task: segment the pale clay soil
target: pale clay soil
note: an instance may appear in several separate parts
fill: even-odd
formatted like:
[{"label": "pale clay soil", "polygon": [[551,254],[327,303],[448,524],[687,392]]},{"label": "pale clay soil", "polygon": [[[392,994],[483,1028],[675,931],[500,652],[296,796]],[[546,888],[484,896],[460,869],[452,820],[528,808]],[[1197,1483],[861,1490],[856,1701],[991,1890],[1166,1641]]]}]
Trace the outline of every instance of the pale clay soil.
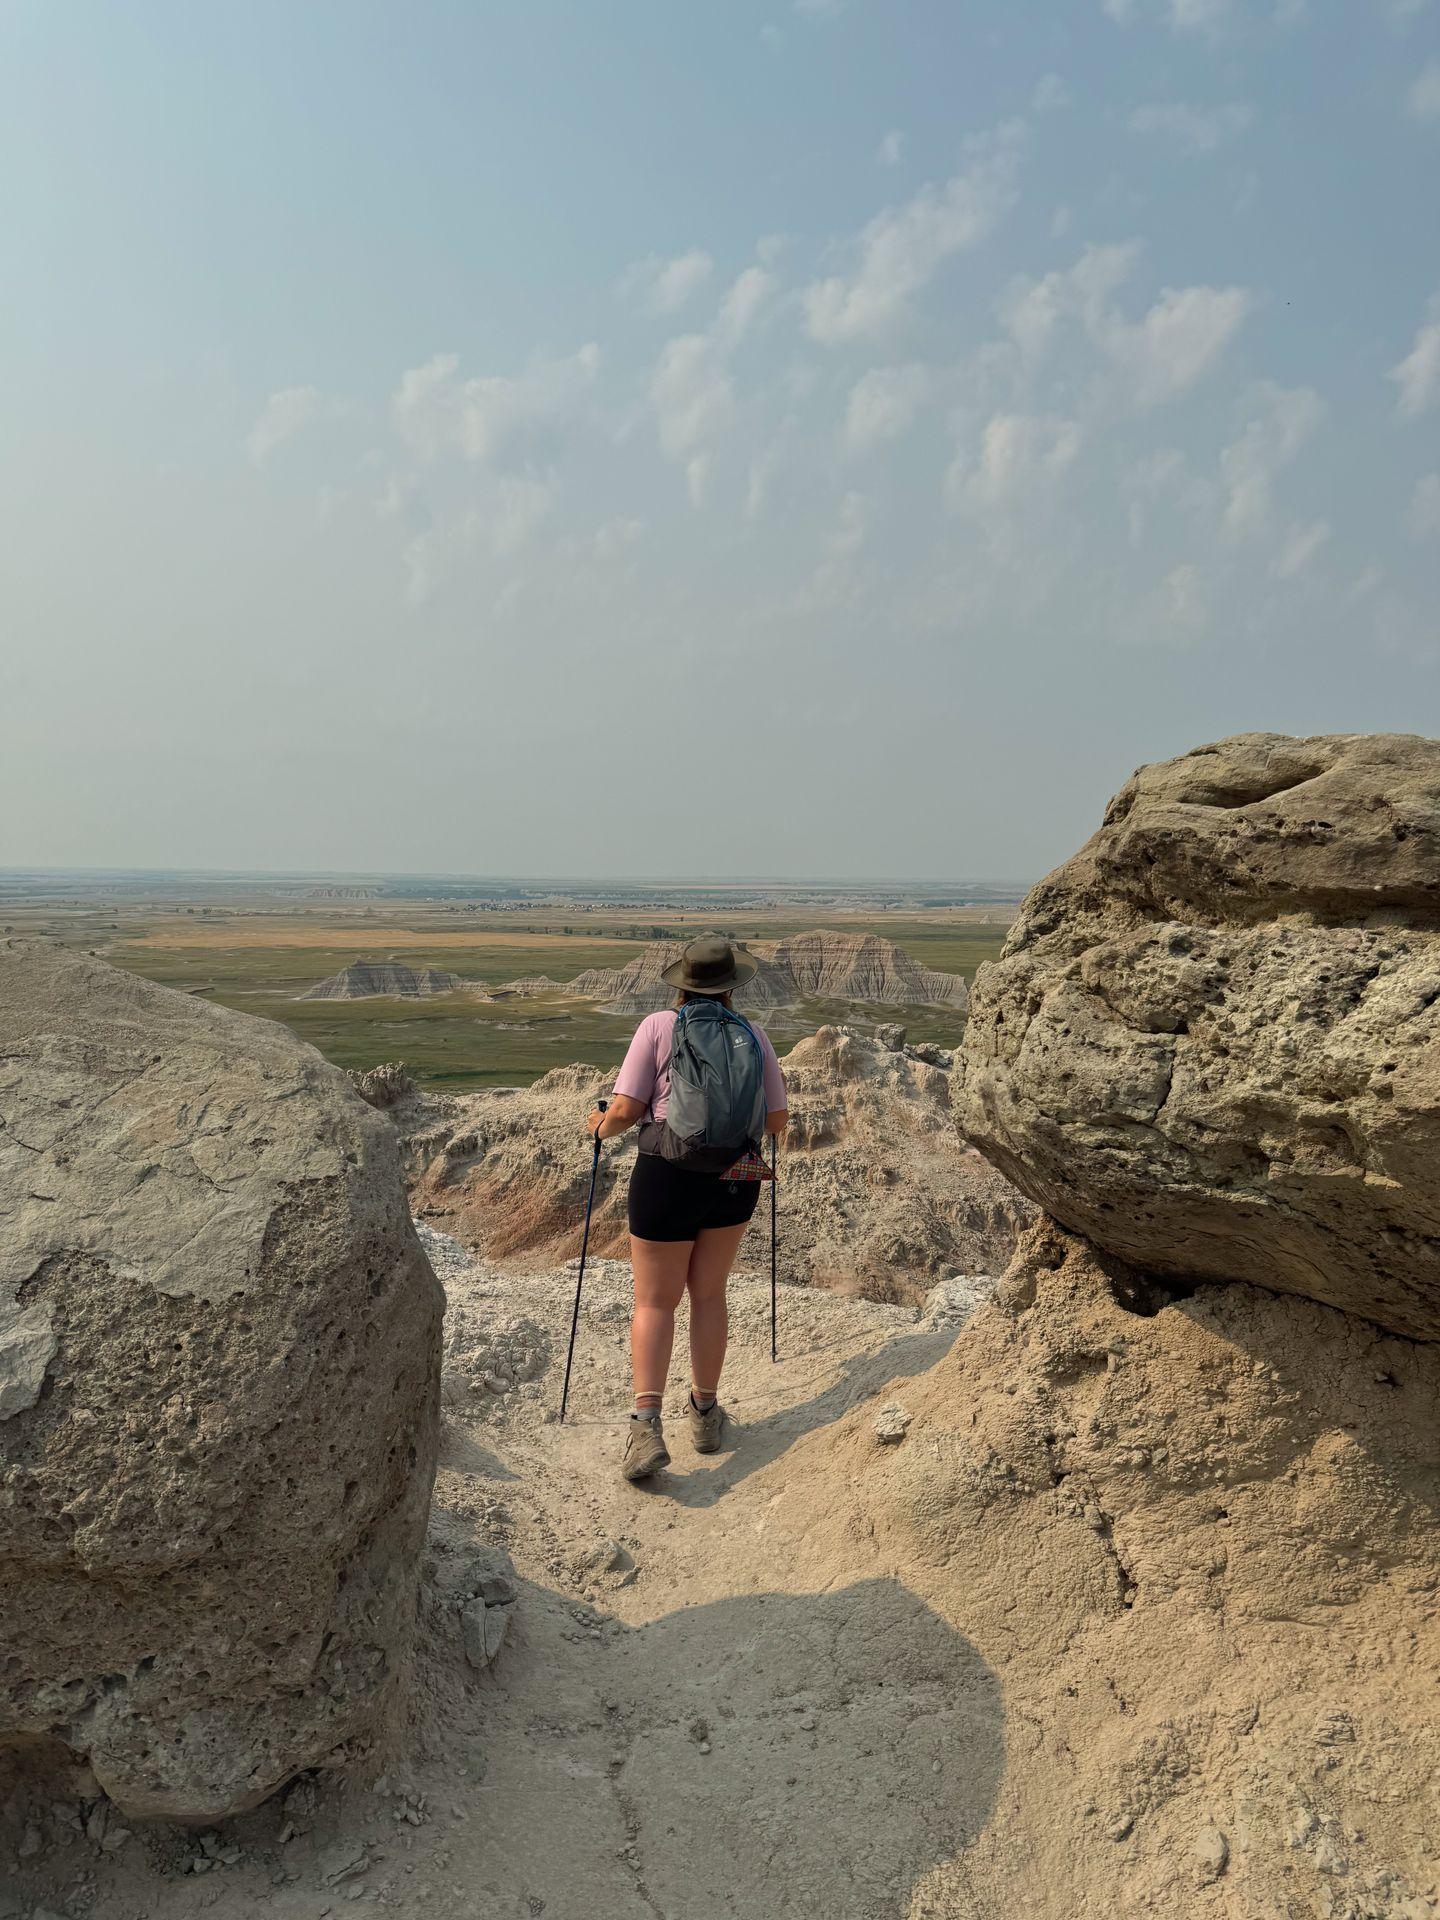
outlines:
[{"label": "pale clay soil", "polygon": [[[673,1465],[645,1487],[618,1476],[627,1397],[628,1266],[609,1259],[589,1267],[567,1426],[555,1421],[575,1272],[518,1275],[473,1259],[443,1236],[420,1231],[448,1295],[445,1423],[408,1720],[373,1787],[331,1773],[306,1776],[254,1812],[208,1831],[125,1821],[104,1803],[37,1795],[7,1808],[0,1843],[0,1919],[174,1920],[193,1915],[309,1920],[375,1907],[434,1920],[701,1920],[811,1915],[850,1920],[978,1913],[965,1896],[964,1849],[993,1808],[1003,1763],[997,1684],[969,1646],[866,1550],[817,1582],[813,1557],[800,1577],[776,1508],[775,1473],[794,1442],[872,1396],[879,1426],[903,1435],[906,1380],[935,1364],[990,1283],[956,1283],[928,1314],[782,1285],[780,1363],[769,1360],[768,1246],[757,1226],[731,1284],[732,1348],[721,1396],[735,1417],[726,1451],[703,1460],[691,1451],[682,1416],[685,1374],[682,1308],[666,1424]],[[518,1588],[505,1642],[488,1670],[466,1658],[459,1607],[474,1593],[480,1548],[500,1546],[513,1557]]]}]

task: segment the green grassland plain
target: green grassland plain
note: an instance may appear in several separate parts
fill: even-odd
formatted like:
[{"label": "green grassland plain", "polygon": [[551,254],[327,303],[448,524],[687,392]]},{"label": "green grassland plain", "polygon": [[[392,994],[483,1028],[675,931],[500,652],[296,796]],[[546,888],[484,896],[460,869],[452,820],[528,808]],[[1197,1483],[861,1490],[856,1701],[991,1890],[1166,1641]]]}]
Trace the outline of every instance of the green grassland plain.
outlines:
[{"label": "green grassland plain", "polygon": [[[599,1012],[593,1002],[564,993],[487,1003],[458,992],[425,999],[303,1000],[306,990],[355,960],[396,960],[412,966],[435,966],[487,986],[541,973],[563,984],[588,968],[623,966],[657,933],[686,937],[696,929],[689,915],[637,924],[634,914],[588,919],[582,929],[563,914],[527,916],[524,924],[488,914],[472,922],[411,905],[406,911],[247,913],[179,911],[120,918],[80,916],[63,930],[68,943],[84,943],[113,963],[182,991],[199,992],[219,1004],[281,1021],[339,1066],[361,1070],[389,1060],[403,1060],[418,1080],[446,1090],[528,1082],[556,1066],[583,1059],[602,1068],[618,1065],[633,1030],[634,1019]],[[979,964],[999,952],[1006,926],[942,909],[909,915],[740,914],[726,931],[741,939],[769,939],[819,926],[880,934],[899,943],[923,965],[971,978]],[[815,1001],[771,1016],[768,1026],[781,1050],[822,1023],[900,1020],[912,1039],[953,1046],[963,1023],[953,1010]]]}]

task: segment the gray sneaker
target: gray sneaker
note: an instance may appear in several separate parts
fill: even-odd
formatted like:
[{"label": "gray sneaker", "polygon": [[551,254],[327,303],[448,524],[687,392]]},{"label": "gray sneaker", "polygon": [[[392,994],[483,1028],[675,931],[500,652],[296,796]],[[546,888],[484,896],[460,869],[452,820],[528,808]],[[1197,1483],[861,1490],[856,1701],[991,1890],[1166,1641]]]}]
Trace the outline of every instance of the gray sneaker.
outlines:
[{"label": "gray sneaker", "polygon": [[644,1420],[631,1417],[621,1467],[622,1475],[627,1481],[634,1482],[644,1479],[670,1463],[670,1456],[666,1447],[660,1420]]},{"label": "gray sneaker", "polygon": [[692,1400],[687,1396],[686,1419],[694,1449],[699,1454],[711,1454],[720,1450],[728,1417],[718,1400],[702,1413]]}]

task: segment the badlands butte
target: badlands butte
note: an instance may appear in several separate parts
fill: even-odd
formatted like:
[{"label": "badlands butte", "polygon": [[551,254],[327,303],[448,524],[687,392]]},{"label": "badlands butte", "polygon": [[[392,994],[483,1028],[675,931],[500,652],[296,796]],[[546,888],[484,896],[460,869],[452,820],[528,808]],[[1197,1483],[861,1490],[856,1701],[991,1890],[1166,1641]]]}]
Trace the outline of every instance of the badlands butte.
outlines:
[{"label": "badlands butte", "polygon": [[1144,768],[1120,789],[1093,839],[1030,894],[1000,954],[977,973],[958,1052],[840,1021],[789,1051],[795,1127],[782,1157],[780,1362],[769,1362],[765,1232],[752,1230],[734,1286],[733,1453],[676,1459],[650,1492],[617,1480],[627,1295],[619,1152],[606,1165],[600,1259],[586,1280],[570,1425],[555,1424],[587,1157],[578,1122],[605,1070],[571,1064],[525,1088],[446,1094],[385,1068],[355,1084],[286,1030],[40,941],[0,947],[0,1911],[11,1916],[324,1916],[372,1905],[418,1916],[1071,1920],[1072,1915],[1403,1920],[1439,1913],[1440,1675],[1440,744],[1414,737],[1251,734]]}]

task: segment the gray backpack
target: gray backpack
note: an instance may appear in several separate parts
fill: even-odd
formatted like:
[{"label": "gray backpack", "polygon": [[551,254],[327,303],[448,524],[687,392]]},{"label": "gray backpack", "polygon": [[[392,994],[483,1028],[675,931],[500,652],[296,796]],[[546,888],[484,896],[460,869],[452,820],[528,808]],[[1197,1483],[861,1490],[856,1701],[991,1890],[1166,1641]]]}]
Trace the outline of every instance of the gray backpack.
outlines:
[{"label": "gray backpack", "polygon": [[696,1172],[722,1173],[749,1149],[759,1149],[767,1113],[764,1083],[764,1059],[760,1042],[750,1024],[715,999],[688,1001],[677,1013],[672,1039],[669,1100],[665,1119],[643,1127],[639,1147]]}]

